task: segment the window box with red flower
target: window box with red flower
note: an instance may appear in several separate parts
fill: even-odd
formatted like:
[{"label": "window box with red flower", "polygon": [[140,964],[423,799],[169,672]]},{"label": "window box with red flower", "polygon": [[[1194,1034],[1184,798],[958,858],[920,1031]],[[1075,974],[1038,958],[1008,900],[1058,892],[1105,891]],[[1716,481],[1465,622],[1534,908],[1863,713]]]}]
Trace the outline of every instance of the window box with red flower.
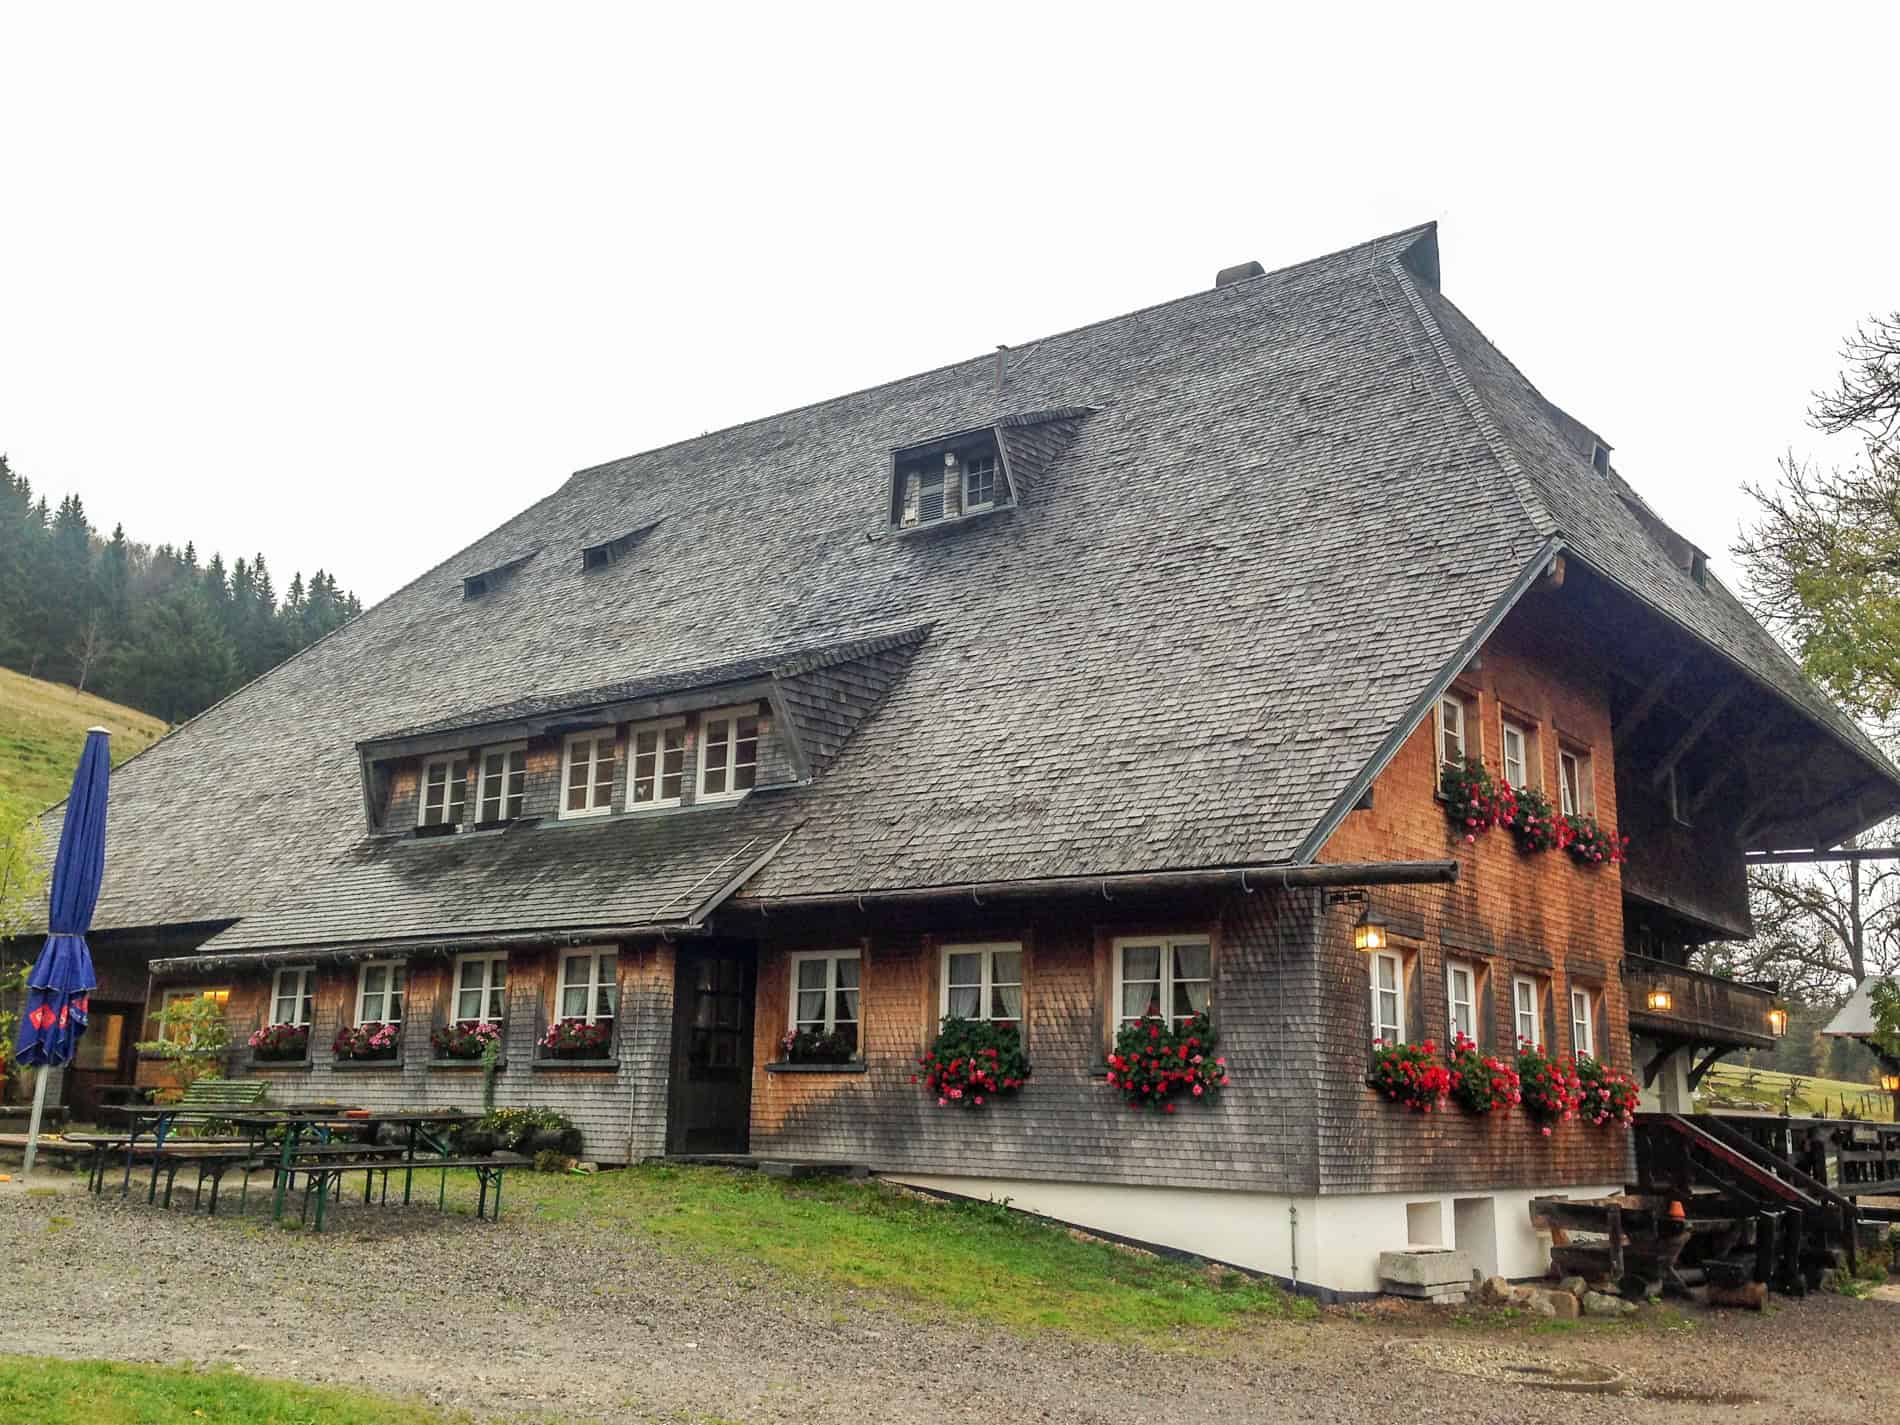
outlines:
[{"label": "window box with red flower", "polygon": [[542,1058],[557,1061],[585,1061],[605,1063],[612,1059],[612,1019],[598,1019],[591,1021],[577,1016],[558,1020],[551,1024],[538,1041],[537,1048]]},{"label": "window box with red flower", "polygon": [[919,1073],[912,1076],[913,1082],[921,1082],[941,1107],[980,1108],[1019,1091],[1031,1073],[1022,1045],[1019,1031],[1014,1022],[973,1020],[951,1015],[943,1020],[936,1040],[918,1061]]},{"label": "window box with red flower", "polygon": [[333,1056],[339,1063],[392,1064],[399,1059],[401,1044],[401,1023],[371,1021],[360,1025],[340,1027],[333,1040],[332,1047]]},{"label": "window box with red flower", "polygon": [[250,1049],[253,1062],[261,1064],[302,1062],[308,1060],[310,1033],[309,1026],[281,1023],[262,1026],[250,1035],[247,1042]]},{"label": "window box with red flower", "polygon": [[1481,758],[1467,755],[1461,762],[1447,763],[1441,768],[1440,789],[1454,833],[1460,835],[1466,843],[1475,842],[1476,837],[1489,831],[1500,820],[1498,788]]},{"label": "window box with red flower", "polygon": [[1451,1074],[1444,1064],[1437,1062],[1437,1045],[1432,1039],[1414,1044],[1374,1040],[1367,1084],[1382,1096],[1414,1112],[1429,1113],[1441,1107],[1451,1088]]},{"label": "window box with red flower", "polygon": [[1482,1054],[1473,1039],[1456,1031],[1449,1055],[1450,1097],[1464,1110],[1475,1115],[1484,1115],[1521,1103],[1521,1086],[1517,1070],[1496,1056]]},{"label": "window box with red flower", "polygon": [[502,1038],[502,1030],[498,1024],[488,1021],[466,1021],[437,1026],[431,1033],[431,1049],[436,1060],[480,1062],[490,1043],[499,1043]]},{"label": "window box with red flower", "polygon": [[1630,1075],[1608,1067],[1591,1056],[1579,1054],[1575,1063],[1575,1071],[1580,1084],[1580,1117],[1596,1126],[1611,1127],[1631,1124],[1639,1102],[1639,1087]]},{"label": "window box with red flower", "polygon": [[1543,793],[1532,787],[1510,789],[1510,814],[1501,823],[1510,829],[1520,851],[1537,854],[1560,846],[1560,829],[1564,822]]},{"label": "window box with red flower", "polygon": [[1601,825],[1594,816],[1586,814],[1564,819],[1561,843],[1576,861],[1585,865],[1620,864],[1625,861],[1629,839]]},{"label": "window box with red flower", "polygon": [[1549,1136],[1554,1126],[1576,1118],[1581,1101],[1582,1083],[1573,1064],[1568,1060],[1548,1054],[1527,1041],[1520,1041],[1517,1065],[1522,1103],[1544,1137]]},{"label": "window box with red flower", "polygon": [[1131,1110],[1151,1109],[1168,1114],[1176,1113],[1176,1100],[1211,1102],[1230,1082],[1225,1058],[1218,1053],[1219,1038],[1206,1012],[1199,1012],[1186,1019],[1170,1021],[1158,1015],[1147,1015],[1123,1024],[1108,1060],[1107,1084],[1121,1091]]}]

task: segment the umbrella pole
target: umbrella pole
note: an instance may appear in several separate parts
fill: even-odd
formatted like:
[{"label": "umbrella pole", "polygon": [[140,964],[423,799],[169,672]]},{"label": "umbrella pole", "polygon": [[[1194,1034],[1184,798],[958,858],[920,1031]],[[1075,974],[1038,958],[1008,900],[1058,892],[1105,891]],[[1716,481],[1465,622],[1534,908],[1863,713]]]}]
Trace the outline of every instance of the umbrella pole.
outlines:
[{"label": "umbrella pole", "polygon": [[24,1153],[22,1176],[30,1175],[34,1167],[46,1093],[47,1067],[42,1064],[36,1069],[36,1085],[30,1117],[28,1135]]}]

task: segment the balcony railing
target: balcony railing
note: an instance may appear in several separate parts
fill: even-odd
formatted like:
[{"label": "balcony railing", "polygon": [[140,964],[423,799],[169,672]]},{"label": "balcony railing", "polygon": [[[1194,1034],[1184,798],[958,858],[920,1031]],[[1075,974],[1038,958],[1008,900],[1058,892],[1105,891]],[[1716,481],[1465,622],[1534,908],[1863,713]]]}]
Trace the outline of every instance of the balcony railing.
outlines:
[{"label": "balcony railing", "polygon": [[[1624,961],[1624,980],[1631,1030],[1707,1044],[1772,1049],[1775,1039],[1769,1013],[1777,1005],[1776,987],[1723,978],[1664,961],[1629,954]],[[1667,1007],[1651,1007],[1652,996],[1658,992],[1668,997]]]}]

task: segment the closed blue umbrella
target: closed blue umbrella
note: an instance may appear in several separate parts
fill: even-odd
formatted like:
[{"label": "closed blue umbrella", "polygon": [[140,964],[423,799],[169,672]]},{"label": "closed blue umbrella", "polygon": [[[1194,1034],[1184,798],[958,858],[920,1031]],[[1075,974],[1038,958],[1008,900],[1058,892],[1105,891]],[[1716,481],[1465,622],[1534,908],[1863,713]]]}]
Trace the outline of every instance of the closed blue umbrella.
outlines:
[{"label": "closed blue umbrella", "polygon": [[90,728],[66,806],[59,845],[52,872],[48,938],[27,979],[27,992],[15,1054],[16,1062],[38,1069],[24,1168],[29,1173],[34,1163],[46,1089],[46,1069],[71,1063],[87,1024],[89,997],[96,983],[87,936],[103,879],[109,771],[109,734],[104,728]]}]

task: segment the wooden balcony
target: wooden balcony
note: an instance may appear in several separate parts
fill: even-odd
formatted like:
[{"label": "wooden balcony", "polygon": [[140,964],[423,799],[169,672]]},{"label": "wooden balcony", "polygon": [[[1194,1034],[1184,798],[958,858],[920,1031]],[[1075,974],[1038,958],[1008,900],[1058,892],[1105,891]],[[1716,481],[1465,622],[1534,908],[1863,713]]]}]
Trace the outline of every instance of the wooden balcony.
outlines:
[{"label": "wooden balcony", "polygon": [[[1628,954],[1622,964],[1631,1031],[1662,1039],[1747,1048],[1773,1048],[1775,1041],[1768,1014],[1778,1001],[1775,986],[1726,979],[1664,961]],[[1646,1003],[1651,990],[1664,990],[1671,996],[1669,1009],[1650,1009]]]}]

